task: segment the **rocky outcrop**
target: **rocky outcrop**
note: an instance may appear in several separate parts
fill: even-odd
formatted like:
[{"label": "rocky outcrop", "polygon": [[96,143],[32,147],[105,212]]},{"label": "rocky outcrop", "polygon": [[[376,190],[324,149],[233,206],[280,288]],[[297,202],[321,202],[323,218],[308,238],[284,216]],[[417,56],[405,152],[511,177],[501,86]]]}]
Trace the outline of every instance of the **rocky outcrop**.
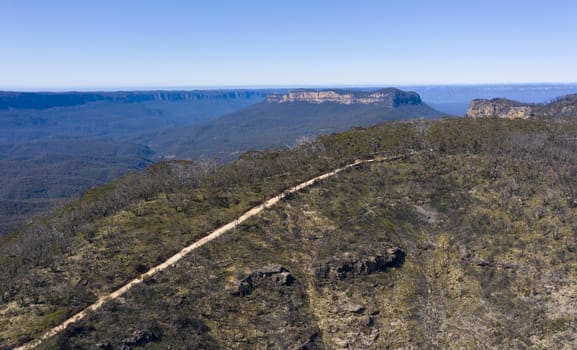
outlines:
[{"label": "rocky outcrop", "polygon": [[161,339],[161,335],[156,331],[141,330],[137,330],[133,332],[133,336],[122,341],[121,350],[130,350],[134,347],[143,347],[147,344],[151,342],[156,342]]},{"label": "rocky outcrop", "polygon": [[379,253],[374,255],[360,256],[356,256],[351,253],[347,254],[343,254],[339,257],[333,257],[312,266],[310,272],[316,279],[341,280],[356,276],[374,274],[372,273],[384,272],[391,268],[397,268],[402,266],[406,255],[404,251],[397,247],[386,247]]},{"label": "rocky outcrop", "polygon": [[251,293],[256,288],[265,284],[273,284],[279,286],[287,286],[292,284],[295,280],[288,270],[278,264],[274,264],[255,270],[246,277],[237,282],[237,290],[231,293],[234,296],[245,296]]},{"label": "rocky outcrop", "polygon": [[526,119],[531,116],[531,106],[523,104],[522,103],[506,99],[502,99],[497,99],[486,100],[482,99],[476,99],[472,101],[467,112],[467,117],[477,118],[482,117],[490,117],[497,116],[495,117],[514,119],[519,118]]},{"label": "rocky outcrop", "polygon": [[535,118],[556,119],[577,117],[577,94],[564,96],[548,104],[528,104],[501,98],[488,100],[480,99],[476,99],[472,101],[467,112],[467,117],[475,118],[484,117],[494,117],[514,119],[520,118],[522,119]]},{"label": "rocky outcrop", "polygon": [[347,105],[356,104],[383,104],[388,107],[392,108],[404,105],[422,105],[421,97],[416,92],[407,92],[392,88],[388,88],[370,92],[339,90],[317,90],[301,89],[290,92],[286,94],[272,94],[267,97],[267,102],[272,103],[279,103],[302,102],[315,104],[326,103],[334,103]]}]

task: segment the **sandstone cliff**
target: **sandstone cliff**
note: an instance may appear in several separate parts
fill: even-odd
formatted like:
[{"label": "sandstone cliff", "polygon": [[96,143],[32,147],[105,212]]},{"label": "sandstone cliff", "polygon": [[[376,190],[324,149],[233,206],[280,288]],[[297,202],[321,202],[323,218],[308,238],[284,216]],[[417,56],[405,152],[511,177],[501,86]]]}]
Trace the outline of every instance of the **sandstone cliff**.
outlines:
[{"label": "sandstone cliff", "polygon": [[494,116],[512,119],[517,118],[521,118],[525,119],[530,117],[531,110],[531,106],[527,105],[511,100],[498,98],[489,100],[480,99],[476,99],[472,101],[467,112],[467,117],[477,118],[480,117],[490,117]]},{"label": "sandstone cliff", "polygon": [[197,101],[206,100],[211,101],[240,100],[261,97],[263,100],[267,93],[259,90],[204,90],[178,91],[159,90],[155,91],[127,91],[105,92],[10,92],[0,91],[0,110],[13,109],[44,109],[56,107],[65,107],[76,106],[94,102],[135,103],[157,101]]},{"label": "sandstone cliff", "polygon": [[393,88],[388,88],[369,92],[340,90],[315,90],[301,89],[290,92],[286,94],[272,94],[267,97],[267,103],[276,103],[303,102],[317,104],[330,102],[333,103],[348,105],[353,104],[383,104],[388,107],[397,107],[403,105],[418,105],[422,104],[420,97],[416,92],[407,92]]},{"label": "sandstone cliff", "polygon": [[477,118],[480,117],[496,117],[512,119],[520,118],[524,119],[531,118],[544,118],[548,119],[569,118],[577,116],[577,94],[574,94],[561,97],[553,102],[546,104],[528,104],[501,98],[488,100],[480,99],[476,99],[472,101],[467,112],[467,117]]}]

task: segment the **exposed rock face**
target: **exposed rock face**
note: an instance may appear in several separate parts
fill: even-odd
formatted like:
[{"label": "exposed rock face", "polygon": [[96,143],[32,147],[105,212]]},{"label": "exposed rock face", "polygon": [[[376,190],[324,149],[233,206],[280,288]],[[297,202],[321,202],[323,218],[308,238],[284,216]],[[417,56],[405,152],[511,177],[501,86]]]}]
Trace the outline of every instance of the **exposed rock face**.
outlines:
[{"label": "exposed rock face", "polygon": [[467,113],[467,117],[477,118],[480,117],[488,117],[497,116],[497,117],[513,119],[519,118],[526,119],[530,117],[531,113],[531,107],[518,102],[506,99],[492,99],[490,100],[476,99],[471,102]]},{"label": "exposed rock face", "polygon": [[271,282],[276,285],[285,286],[291,285],[296,279],[283,267],[277,264],[273,264],[256,270],[249,275],[238,282],[238,290],[231,294],[235,296],[245,296],[249,294],[260,285],[264,283]]},{"label": "exposed rock face", "polygon": [[161,337],[157,332],[145,330],[135,330],[132,337],[125,339],[122,343],[121,350],[130,350],[134,347],[142,347],[150,342],[154,342],[159,341]]},{"label": "exposed rock face", "polygon": [[513,119],[520,118],[524,119],[531,118],[543,118],[552,119],[577,117],[577,94],[564,96],[548,104],[527,104],[506,99],[493,99],[489,100],[477,99],[473,100],[470,105],[467,113],[467,117],[477,118],[480,117],[496,117]]},{"label": "exposed rock face", "polygon": [[342,280],[353,276],[368,275],[374,273],[387,271],[390,268],[403,266],[405,256],[405,252],[397,247],[386,247],[382,253],[374,255],[357,257],[352,254],[346,254],[338,258],[333,257],[312,267],[311,272],[317,279]]},{"label": "exposed rock face", "polygon": [[103,342],[105,343],[98,343],[94,345],[89,349],[91,350],[112,350],[113,348],[111,344],[107,342]]},{"label": "exposed rock face", "polygon": [[335,90],[313,90],[301,89],[293,91],[283,95],[277,94],[272,94],[267,97],[267,102],[272,103],[279,103],[302,102],[317,104],[330,102],[335,103],[348,105],[353,104],[383,104],[389,107],[397,107],[403,105],[418,105],[422,104],[420,96],[414,92],[407,92],[392,88],[388,88],[370,92]]}]

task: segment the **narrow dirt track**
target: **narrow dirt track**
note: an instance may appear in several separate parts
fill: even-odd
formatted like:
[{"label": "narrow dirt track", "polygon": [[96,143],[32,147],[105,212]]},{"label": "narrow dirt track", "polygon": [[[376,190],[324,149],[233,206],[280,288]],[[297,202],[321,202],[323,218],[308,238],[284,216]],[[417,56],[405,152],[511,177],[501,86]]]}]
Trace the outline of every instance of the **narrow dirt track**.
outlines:
[{"label": "narrow dirt track", "polygon": [[266,209],[276,204],[281,200],[292,194],[312,185],[319,181],[332,177],[343,171],[359,165],[368,163],[389,161],[401,159],[420,152],[411,152],[405,154],[387,157],[382,157],[378,156],[370,159],[363,160],[359,160],[336,169],[330,172],[320,175],[286,190],[282,193],[271,198],[263,203],[249,210],[234,220],[216,229],[204,237],[184,248],[179,252],[160,264],[139,276],[113,292],[98,299],[98,301],[46,332],[38,339],[13,349],[16,350],[25,350],[32,349],[40,344],[45,340],[58,334],[66,329],[70,325],[85,317],[91,312],[97,311],[107,302],[118,298],[135,286],[141,283],[146,279],[172,266],[191,252],[226,233],[245,221]]}]

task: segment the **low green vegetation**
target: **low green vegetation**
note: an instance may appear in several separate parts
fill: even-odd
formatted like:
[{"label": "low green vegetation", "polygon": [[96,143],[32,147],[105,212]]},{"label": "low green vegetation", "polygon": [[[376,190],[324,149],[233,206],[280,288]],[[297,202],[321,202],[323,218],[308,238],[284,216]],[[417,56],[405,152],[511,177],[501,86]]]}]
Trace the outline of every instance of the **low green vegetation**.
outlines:
[{"label": "low green vegetation", "polygon": [[237,162],[219,166],[213,162],[164,162],[90,191],[52,216],[35,222],[16,235],[6,237],[0,246],[0,346],[21,344],[40,335],[42,331],[94,302],[96,298],[134,278],[216,227],[231,220],[253,206],[295,184],[357,159],[424,151],[401,160],[360,166],[305,190],[241,225],[238,229],[197,250],[174,267],[145,281],[127,294],[43,344],[40,348],[119,348],[123,346],[152,349],[181,348],[375,348],[543,348],[575,346],[577,279],[572,272],[576,266],[577,228],[577,125],[571,122],[489,119],[447,119],[386,124],[322,137],[291,150],[244,153]]}]

